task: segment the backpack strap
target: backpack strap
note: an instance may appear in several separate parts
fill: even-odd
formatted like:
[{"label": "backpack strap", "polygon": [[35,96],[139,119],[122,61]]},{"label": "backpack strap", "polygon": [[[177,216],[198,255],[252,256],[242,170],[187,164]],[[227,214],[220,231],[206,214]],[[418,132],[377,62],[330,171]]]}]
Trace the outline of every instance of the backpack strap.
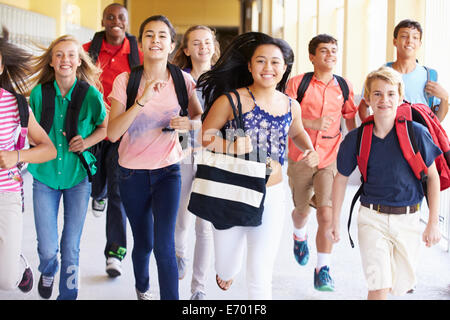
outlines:
[{"label": "backpack strap", "polygon": [[140,65],[131,69],[128,82],[126,91],[127,95],[127,100],[126,109],[128,110],[135,102],[143,72],[143,67],[144,66]]},{"label": "backpack strap", "polygon": [[[81,107],[88,90],[89,90],[90,86],[88,83],[77,79],[77,83],[74,88],[71,95],[71,99],[68,106],[67,110],[65,127],[66,131],[66,136],[68,143],[74,137],[78,134],[78,123]],[[92,182],[92,173],[88,164],[81,151],[77,153],[83,166],[86,170],[88,176],[89,182]]]},{"label": "backpack strap", "polygon": [[16,97],[19,113],[21,130],[19,135],[18,138],[15,148],[17,150],[23,149],[25,145],[25,141],[27,136],[28,131],[29,113],[28,103],[25,97],[22,95],[15,92],[12,92],[15,97]]},{"label": "backpack strap", "polygon": [[41,88],[42,96],[42,110],[41,115],[40,124],[47,134],[50,132],[53,122],[55,111],[55,100],[56,92],[53,81],[52,81],[42,84]]},{"label": "backpack strap", "polygon": [[367,180],[367,169],[372,139],[373,127],[374,123],[373,116],[369,116],[362,124],[358,129],[357,134],[356,152],[357,156],[357,161],[358,167],[361,173],[361,184],[354,196],[351,203],[348,221],[347,225],[349,238],[352,248],[354,248],[354,243],[351,237],[350,230],[353,209],[358,199],[363,192],[363,188],[364,184]]},{"label": "backpack strap", "polygon": [[105,31],[100,31],[95,33],[93,39],[89,48],[88,53],[93,61],[94,65],[97,62],[99,53],[100,53],[101,48],[104,37]]},{"label": "backpack strap", "polygon": [[[437,82],[438,74],[437,76],[437,71],[434,69],[424,66],[425,69],[427,73],[427,82],[430,81]],[[437,113],[439,106],[435,106],[434,103],[434,96],[430,96],[427,92],[423,92],[425,93],[425,97],[427,97],[427,103],[428,105],[435,114]]]},{"label": "backpack strap", "polygon": [[[78,123],[80,110],[85,97],[90,86],[87,82],[78,80],[72,92],[70,101],[67,110],[65,126],[66,136],[67,141],[70,142],[71,139],[78,134]],[[40,124],[47,133],[48,134],[51,129],[55,112],[55,101],[56,91],[54,87],[53,80],[42,85],[42,110]],[[85,168],[90,182],[92,182],[92,174],[90,168],[81,152],[77,154],[84,168]]]},{"label": "backpack strap", "polygon": [[300,104],[309,85],[311,80],[314,73],[313,72],[309,72],[304,74],[302,79],[297,90],[297,100]]},{"label": "backpack strap", "polygon": [[188,114],[188,104],[189,102],[187,94],[187,90],[184,78],[181,70],[179,67],[174,65],[168,62],[167,66],[171,75],[173,79],[178,101],[181,107],[180,116],[187,116]]},{"label": "backpack strap", "polygon": [[130,69],[134,67],[139,66],[141,63],[140,59],[138,46],[136,37],[133,35],[126,33],[126,36],[129,41],[130,49],[130,53],[128,56],[129,63]]},{"label": "backpack strap", "polygon": [[345,104],[349,97],[349,88],[347,83],[345,79],[342,77],[335,74],[334,75],[335,79],[336,78],[342,92],[344,100],[343,104]]},{"label": "backpack strap", "polygon": [[[130,53],[128,56],[128,58],[130,69],[141,64],[140,61],[139,53],[136,36],[126,33],[125,34],[129,41],[130,47]],[[95,33],[92,41],[88,51],[89,55],[95,64],[97,61],[105,35],[105,31],[100,31]]]}]

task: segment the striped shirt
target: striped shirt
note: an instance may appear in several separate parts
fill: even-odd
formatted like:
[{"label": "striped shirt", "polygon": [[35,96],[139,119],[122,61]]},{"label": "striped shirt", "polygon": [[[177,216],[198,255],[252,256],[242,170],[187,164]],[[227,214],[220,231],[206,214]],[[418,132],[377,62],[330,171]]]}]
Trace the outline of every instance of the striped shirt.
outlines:
[{"label": "striped shirt", "polygon": [[[20,125],[20,119],[18,107],[16,99],[13,94],[0,87],[0,150],[4,150],[11,151],[15,150],[16,135],[16,131]],[[0,169],[0,192],[21,192],[21,183],[10,178],[10,175],[16,175],[20,174],[19,169],[16,167],[9,169]]]}]

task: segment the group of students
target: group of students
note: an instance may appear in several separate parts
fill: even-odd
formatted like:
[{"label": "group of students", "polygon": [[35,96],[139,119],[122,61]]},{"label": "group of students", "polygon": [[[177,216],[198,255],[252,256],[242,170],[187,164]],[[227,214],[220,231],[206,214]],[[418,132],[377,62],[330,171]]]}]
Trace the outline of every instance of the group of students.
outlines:
[{"label": "group of students", "polygon": [[[95,211],[103,211],[106,197],[106,271],[112,278],[121,275],[121,262],[127,253],[126,220],[130,223],[134,241],[132,258],[137,299],[150,300],[149,261],[151,252],[155,255],[161,299],[179,300],[179,280],[185,276],[187,265],[187,235],[193,215],[187,210],[192,182],[196,171],[195,156],[203,147],[215,152],[242,155],[254,150],[264,153],[271,165],[261,226],[253,227],[237,226],[223,230],[215,229],[211,223],[196,217],[191,300],[206,299],[206,277],[211,262],[215,262],[217,285],[224,290],[230,288],[246,257],[248,299],[272,299],[272,273],[283,229],[285,208],[283,203],[282,168],[288,148],[288,175],[293,199],[294,255],[300,266],[308,263],[309,253],[306,225],[311,206],[315,207],[319,226],[316,237],[317,265],[314,274],[314,286],[317,290],[334,291],[334,284],[330,272],[332,246],[339,238],[339,217],[348,177],[356,167],[356,107],[351,83],[333,74],[337,56],[337,40],[328,35],[317,35],[309,43],[309,57],[315,69],[298,103],[298,93],[306,74],[289,78],[294,60],[293,51],[287,42],[256,32],[245,33],[235,38],[221,55],[213,30],[205,26],[193,26],[186,32],[172,62],[180,67],[187,96],[187,114],[180,114],[179,92],[169,59],[176,46],[174,28],[166,16],[154,15],[142,22],[137,39],[127,34],[128,14],[124,6],[114,3],[104,9],[102,24],[105,29],[97,52],[93,52],[94,41],[83,46],[72,36],[60,36],[38,57],[33,57],[9,42],[6,28],[0,41],[1,76],[0,107],[2,132],[0,158],[0,195],[5,201],[0,202],[0,288],[18,288],[27,293],[33,286],[33,273],[21,251],[22,207],[20,163],[26,162],[33,177],[33,200],[40,273],[38,292],[42,298],[51,298],[55,274],[60,270],[59,299],[77,299],[80,240],[90,197]],[[365,83],[364,100],[374,113],[373,146],[369,166],[370,183],[366,183],[363,201],[370,204],[368,209],[362,204],[358,220],[360,247],[369,287],[369,298],[386,298],[388,292],[403,294],[415,286],[414,266],[420,243],[419,214],[379,214],[373,205],[407,208],[421,203],[424,193],[401,156],[393,130],[397,108],[411,89],[399,72],[420,67],[414,59],[422,34],[419,23],[407,20],[397,26],[394,40],[398,53],[397,61],[391,67],[383,67],[369,74]],[[429,247],[438,242],[439,180],[433,161],[440,152],[423,126],[415,125],[420,150],[428,167],[428,195],[430,214],[423,238]],[[27,96],[30,74],[37,83],[31,91],[29,102],[31,107],[28,136],[32,148],[23,151],[16,147],[14,134],[20,123],[16,92]],[[247,135],[229,140],[220,135],[220,130],[238,128],[226,93],[235,90],[233,102],[240,101]],[[442,120],[448,109],[448,93],[438,84],[421,80],[425,91],[439,99],[438,115]],[[64,202],[64,224],[59,246],[57,220],[60,197]],[[129,58],[133,53],[142,64],[140,76],[134,80],[135,68]],[[188,148],[182,148],[179,133],[190,132]],[[350,131],[343,141],[340,126],[341,115]],[[128,84],[137,80],[137,93],[131,93]],[[68,133],[74,121],[77,134]],[[390,234],[389,224],[395,225],[395,235]],[[395,193],[384,192],[396,184]],[[83,90],[84,99],[78,99]]]}]

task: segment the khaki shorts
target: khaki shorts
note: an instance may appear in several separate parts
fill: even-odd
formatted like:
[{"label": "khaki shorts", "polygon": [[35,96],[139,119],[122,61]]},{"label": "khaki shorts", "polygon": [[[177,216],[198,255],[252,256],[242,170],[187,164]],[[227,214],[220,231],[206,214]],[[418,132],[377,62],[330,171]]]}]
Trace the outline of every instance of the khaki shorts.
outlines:
[{"label": "khaki shorts", "polygon": [[359,210],[358,219],[358,236],[363,269],[367,282],[369,291],[391,288],[391,293],[395,295],[403,295],[409,290],[413,288],[416,282],[415,270],[419,254],[421,241],[420,211],[412,214],[382,214],[368,208],[361,206]]},{"label": "khaki shorts", "polygon": [[311,168],[306,165],[303,161],[296,162],[288,158],[288,165],[287,174],[289,178],[289,183],[295,208],[300,212],[304,213],[308,211],[310,205],[316,208],[323,207],[332,207],[332,188],[334,177],[337,174],[336,161],[324,168],[318,169],[317,167]]}]

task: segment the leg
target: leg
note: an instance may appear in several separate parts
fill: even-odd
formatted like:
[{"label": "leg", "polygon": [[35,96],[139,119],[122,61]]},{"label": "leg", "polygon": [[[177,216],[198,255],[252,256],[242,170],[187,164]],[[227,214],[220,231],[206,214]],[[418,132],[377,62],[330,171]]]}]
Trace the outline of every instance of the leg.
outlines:
[{"label": "leg", "polygon": [[80,242],[91,192],[91,185],[86,177],[84,180],[72,188],[63,190],[64,214],[64,221],[61,239],[61,268],[58,300],[72,300],[76,299],[78,294],[79,272],[79,260]]},{"label": "leg", "polygon": [[177,216],[175,232],[175,245],[177,257],[186,258],[187,254],[187,239],[189,228],[191,224],[193,216],[187,209],[189,201],[192,184],[195,173],[193,169],[192,164],[187,163],[183,163],[180,165],[181,173],[181,184],[180,203]]},{"label": "leg", "polygon": [[105,151],[106,146],[109,141],[104,140],[93,146],[91,150],[96,159],[96,163],[97,171],[93,177],[92,182],[92,189],[91,196],[94,200],[98,200],[106,198],[106,172],[107,166],[105,162],[107,159]]},{"label": "leg", "polygon": [[149,288],[149,261],[151,253],[153,249],[153,219],[151,210],[152,200],[149,170],[137,170],[127,169],[119,166],[120,176],[120,192],[123,204],[132,230],[134,242],[132,253],[133,268],[135,277],[135,286],[138,291],[142,293],[146,292]]},{"label": "leg", "polygon": [[125,212],[120,195],[119,182],[118,155],[118,147],[119,143],[112,143],[108,141],[105,141],[107,145],[105,162],[107,167],[106,171],[108,206],[107,204],[106,219],[106,239],[105,254],[106,258],[115,257],[121,261],[125,257],[127,244],[126,239],[126,227],[127,221]]},{"label": "leg", "polygon": [[178,272],[175,254],[175,242],[174,238],[176,219],[180,197],[181,181],[180,164],[175,164],[165,168],[159,169],[157,174],[152,174],[152,178],[153,202],[152,209],[154,220],[154,238],[155,244],[154,248],[155,258],[157,265],[161,300],[179,300],[178,283]]},{"label": "leg", "polygon": [[209,221],[196,217],[195,230],[196,239],[195,244],[194,252],[193,271],[193,275],[191,285],[191,292],[194,293],[198,291],[205,293],[205,288],[207,277],[207,273],[211,262],[213,257],[213,250],[212,225]]},{"label": "leg", "polygon": [[21,262],[20,256],[22,247],[22,234],[23,224],[22,201],[20,192],[1,192],[0,195],[0,289],[5,290],[11,290],[16,288],[21,280],[25,268]]},{"label": "leg", "polygon": [[57,220],[59,204],[62,193],[61,191],[53,189],[35,179],[33,181],[33,200],[34,216],[37,238],[37,247],[39,259],[40,261],[38,269],[44,276],[54,277],[59,268],[59,264],[57,255],[59,250],[58,247],[58,229]]},{"label": "leg", "polygon": [[369,291],[368,294],[368,300],[386,300],[387,298],[387,296],[390,290],[391,289],[388,288],[384,289]]},{"label": "leg", "polygon": [[267,188],[265,204],[262,223],[259,227],[250,227],[247,236],[247,278],[249,299],[272,299],[272,282],[273,268],[278,251],[282,232],[284,224],[285,210],[284,202],[279,200],[284,198],[283,187],[281,183]]}]

